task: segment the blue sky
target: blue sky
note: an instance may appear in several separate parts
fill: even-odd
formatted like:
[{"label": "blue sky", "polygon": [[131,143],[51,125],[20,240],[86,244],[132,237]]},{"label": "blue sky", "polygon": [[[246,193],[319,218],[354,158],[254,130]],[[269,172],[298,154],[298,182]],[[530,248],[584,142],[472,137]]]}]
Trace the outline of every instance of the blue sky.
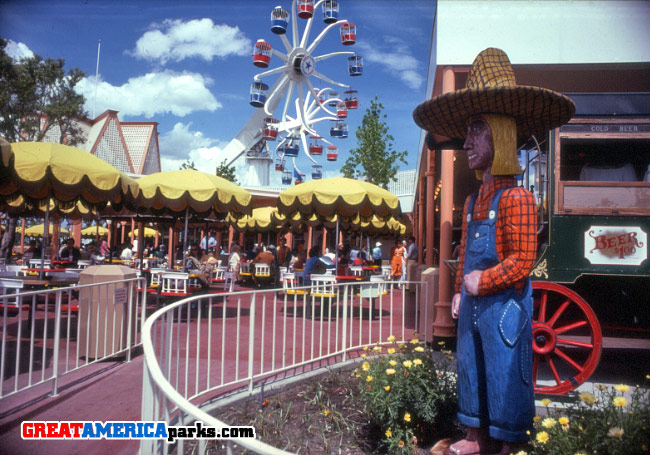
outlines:
[{"label": "blue sky", "polygon": [[[16,1],[0,0],[0,36],[11,41],[11,51],[17,55],[35,53],[47,58],[64,58],[68,67],[80,67],[87,75],[80,88],[87,98],[86,109],[91,117],[108,109],[120,110],[120,119],[130,121],[146,120],[159,122],[162,170],[177,169],[188,157],[202,170],[213,172],[216,164],[225,158],[222,149],[238,134],[255,110],[248,103],[248,90],[257,70],[252,63],[252,46],[260,37],[283,51],[280,39],[270,31],[270,10],[278,4],[290,10],[290,0],[134,1],[53,0],[47,1],[20,0]],[[350,48],[341,45],[337,26],[319,46],[317,54],[351,49],[364,57],[364,74],[359,78],[349,77],[345,57],[332,58],[317,69],[334,80],[349,84],[359,92],[360,110],[351,112],[348,122],[351,137],[334,142],[339,146],[339,161],[333,164],[319,158],[326,177],[335,175],[351,148],[356,147],[355,131],[371,99],[376,95],[383,104],[396,150],[408,150],[408,164],[401,169],[415,168],[420,131],[412,119],[412,111],[424,98],[435,1],[431,0],[340,0],[341,16],[357,25],[357,44]],[[101,47],[97,96],[95,101],[95,70],[99,38]],[[314,21],[312,38],[325,27],[320,19]],[[307,159],[301,156],[297,165],[309,174]],[[316,128],[327,138],[329,126],[323,123]],[[244,172],[245,164],[242,157],[237,163],[239,172]],[[272,183],[279,182],[280,173],[272,171]]]}]

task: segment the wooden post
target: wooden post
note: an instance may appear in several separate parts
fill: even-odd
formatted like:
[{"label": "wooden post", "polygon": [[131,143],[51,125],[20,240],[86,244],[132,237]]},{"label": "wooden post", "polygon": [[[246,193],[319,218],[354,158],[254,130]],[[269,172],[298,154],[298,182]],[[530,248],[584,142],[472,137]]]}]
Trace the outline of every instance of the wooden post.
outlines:
[{"label": "wooden post", "polygon": [[424,232],[426,219],[425,218],[425,212],[424,193],[426,190],[425,177],[421,177],[420,182],[419,199],[417,204],[418,208],[418,226],[417,237],[418,259],[418,263],[419,265],[423,264]]},{"label": "wooden post", "polygon": [[[455,325],[451,317],[451,308],[452,288],[451,271],[448,267],[442,266],[446,260],[451,258],[451,250],[453,219],[454,159],[454,150],[441,150],[441,175],[442,181],[440,211],[440,252],[439,296],[438,301],[435,305],[436,309],[436,318],[433,324],[434,330],[434,337],[455,337]],[[442,93],[446,93],[455,90],[455,77],[452,68],[443,69]]]}]

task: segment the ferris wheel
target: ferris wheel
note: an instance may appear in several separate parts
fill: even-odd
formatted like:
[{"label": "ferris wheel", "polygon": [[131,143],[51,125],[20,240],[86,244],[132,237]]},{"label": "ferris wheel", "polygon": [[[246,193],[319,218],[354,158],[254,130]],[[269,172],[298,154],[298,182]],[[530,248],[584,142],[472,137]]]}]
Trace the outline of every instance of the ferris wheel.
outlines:
[{"label": "ferris wheel", "polygon": [[[317,48],[327,34],[338,26],[342,45],[349,46],[356,42],[356,26],[345,19],[339,19],[339,2],[332,0],[292,0],[291,12],[278,5],[271,12],[271,31],[280,38],[282,49],[278,50],[262,38],[255,43],[253,53],[253,64],[258,68],[266,70],[255,75],[251,85],[249,103],[257,109],[239,134],[229,144],[225,150],[227,154],[236,156],[229,164],[244,154],[249,165],[249,184],[268,185],[270,167],[275,156],[275,170],[283,172],[282,182],[288,185],[294,176],[298,184],[305,176],[295,164],[301,147],[306,157],[312,162],[312,178],[321,178],[322,167],[314,157],[323,155],[323,150],[327,149],[326,158],[330,161],[336,161],[338,155],[337,146],[318,133],[316,128],[319,123],[329,122],[329,137],[335,139],[347,138],[348,134],[346,119],[349,111],[358,108],[357,91],[351,89],[349,85],[333,80],[320,71],[320,62],[336,57],[346,56],[349,76],[360,76],[363,72],[363,58],[350,51],[342,51],[319,54]],[[311,42],[310,37],[320,7],[324,27]],[[287,168],[286,159],[291,159],[294,174]],[[305,24],[301,35],[299,31],[299,23],[302,18]],[[272,86],[265,82],[271,77],[277,77]],[[329,86],[320,89],[315,87],[324,83]],[[339,88],[345,90],[341,96],[338,92]]]}]

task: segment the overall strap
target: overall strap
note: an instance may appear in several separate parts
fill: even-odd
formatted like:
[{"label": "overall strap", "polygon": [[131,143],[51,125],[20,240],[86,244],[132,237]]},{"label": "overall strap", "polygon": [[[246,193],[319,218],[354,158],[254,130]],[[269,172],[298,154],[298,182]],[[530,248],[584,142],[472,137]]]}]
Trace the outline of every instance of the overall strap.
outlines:
[{"label": "overall strap", "polygon": [[473,217],[473,213],[474,205],[478,195],[478,192],[471,195],[470,198],[468,206],[467,215],[467,222],[468,222],[472,221]]},{"label": "overall strap", "polygon": [[490,204],[490,208],[488,214],[488,222],[491,224],[495,224],[497,219],[499,202],[503,193],[507,188],[503,188],[496,191],[495,195],[493,196]]}]

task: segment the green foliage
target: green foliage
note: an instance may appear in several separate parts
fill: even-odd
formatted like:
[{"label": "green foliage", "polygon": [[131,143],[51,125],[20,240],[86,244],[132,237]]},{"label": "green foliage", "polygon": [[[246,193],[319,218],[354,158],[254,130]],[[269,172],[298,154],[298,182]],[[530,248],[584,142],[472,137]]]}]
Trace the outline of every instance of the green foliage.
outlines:
[{"label": "green foliage", "polygon": [[407,151],[398,152],[393,149],[394,138],[389,134],[389,129],[384,120],[387,116],[382,114],[383,105],[379,102],[377,96],[370,102],[370,106],[366,111],[361,124],[356,131],[357,142],[358,148],[350,150],[350,154],[341,170],[344,176],[350,178],[358,178],[362,176],[369,182],[385,188],[391,180],[395,180],[395,175],[398,170],[398,162],[406,163]]},{"label": "green foliage", "polygon": [[194,162],[188,158],[186,161],[181,164],[179,169],[183,170],[186,169],[190,169],[197,170]]},{"label": "green foliage", "polygon": [[234,183],[238,184],[234,166],[228,166],[225,158],[222,163],[218,165],[216,171],[216,175]]},{"label": "green foliage", "polygon": [[10,142],[25,141],[42,141],[46,134],[55,127],[59,127],[60,135],[58,142],[63,143],[65,139],[69,145],[75,145],[85,140],[76,120],[86,116],[83,106],[86,99],[75,91],[75,87],[85,75],[79,68],[73,68],[66,73],[64,69],[65,61],[61,59],[44,59],[37,55],[15,61],[4,52],[7,41],[0,39],[0,134]]},{"label": "green foliage", "polygon": [[[435,433],[443,433],[451,431],[457,409],[456,384],[456,375],[448,371],[448,363],[436,365],[431,351],[423,346],[415,339],[408,343],[396,343],[392,336],[387,340],[392,343],[383,354],[363,362],[357,373],[361,381],[359,385],[361,397],[370,420],[380,428],[385,438],[382,442],[388,454],[403,454],[412,453],[417,445],[426,441],[425,437],[431,437]],[[383,347],[375,346],[373,352],[383,352]]]},{"label": "green foliage", "polygon": [[615,455],[648,453],[650,445],[650,395],[648,389],[638,387],[630,393],[627,385],[620,384],[615,386],[596,385],[593,393],[581,392],[578,400],[567,405],[565,409],[550,407],[551,401],[543,402],[547,407],[549,418],[535,417],[535,435],[530,438],[533,448],[529,455],[564,455],[568,454]]}]

